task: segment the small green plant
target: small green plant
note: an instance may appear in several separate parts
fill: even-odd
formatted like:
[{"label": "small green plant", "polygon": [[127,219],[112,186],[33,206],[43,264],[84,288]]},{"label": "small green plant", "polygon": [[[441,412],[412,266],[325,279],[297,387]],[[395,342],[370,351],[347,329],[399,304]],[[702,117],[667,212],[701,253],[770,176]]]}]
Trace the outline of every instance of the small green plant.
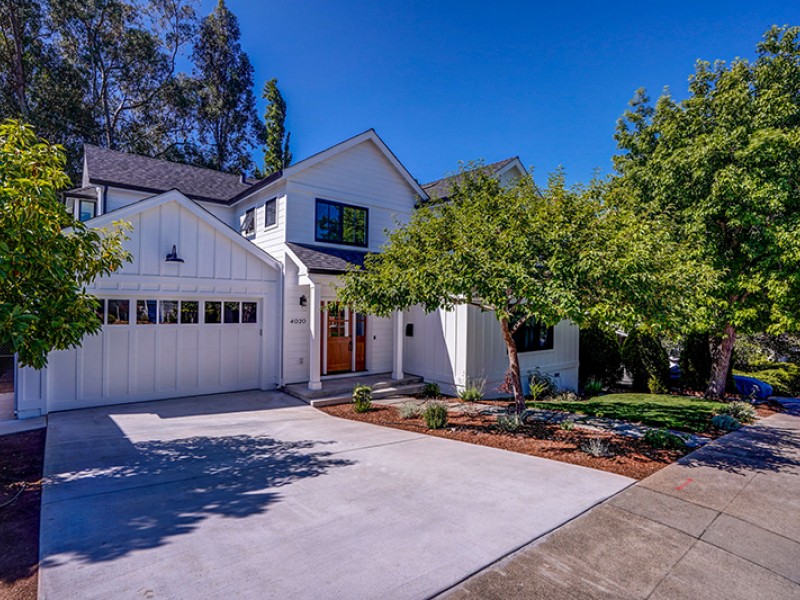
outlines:
[{"label": "small green plant", "polygon": [[541,373],[538,368],[528,373],[529,394],[534,401],[551,396],[557,392],[556,385],[552,378],[549,375]]},{"label": "small green plant", "polygon": [[446,403],[441,402],[429,402],[426,405],[422,413],[423,418],[426,424],[429,429],[442,429],[447,426],[448,420],[448,415]]},{"label": "small green plant", "polygon": [[400,405],[398,409],[400,415],[402,419],[412,419],[417,418],[421,415],[422,411],[421,405],[416,402],[408,401]]},{"label": "small green plant", "polygon": [[534,402],[535,402],[541,399],[548,393],[549,387],[545,382],[538,381],[536,382],[532,381],[529,385],[529,395]]},{"label": "small green plant", "polygon": [[465,386],[463,389],[459,391],[459,398],[467,402],[478,402],[482,400],[484,396],[485,383],[484,379],[467,379]]},{"label": "small green plant", "polygon": [[756,412],[753,406],[746,402],[735,401],[729,403],[719,410],[717,414],[724,415],[729,415],[740,422],[745,424],[754,422],[756,419]]},{"label": "small green plant", "polygon": [[437,383],[433,382],[426,382],[424,387],[424,391],[423,393],[426,397],[431,398],[438,398],[441,394],[440,387]]},{"label": "small green plant", "polygon": [[713,417],[711,421],[711,426],[715,429],[722,431],[729,432],[734,431],[740,428],[741,424],[739,420],[732,416],[727,414],[718,414]]},{"label": "small green plant", "polygon": [[599,380],[592,378],[587,381],[584,386],[584,393],[589,397],[597,396],[599,394],[603,391],[603,384]]},{"label": "small green plant", "polygon": [[643,439],[646,443],[655,448],[662,449],[669,449],[682,450],[686,448],[686,443],[683,438],[665,429],[653,429],[646,432]]},{"label": "small green plant", "polygon": [[511,414],[498,414],[496,424],[499,429],[504,432],[511,433],[516,431],[524,424],[518,414],[515,413]]},{"label": "small green plant", "polygon": [[575,426],[575,425],[574,421],[568,419],[563,421],[559,425],[562,430],[570,431],[574,430]]},{"label": "small green plant", "polygon": [[355,413],[364,413],[370,411],[372,407],[372,390],[369,386],[359,385],[354,388],[352,396],[354,409]]},{"label": "small green plant", "polygon": [[651,375],[648,380],[648,388],[651,394],[657,394],[661,395],[670,393],[668,387],[664,384],[660,378],[654,375]]},{"label": "small green plant", "polygon": [[599,438],[591,438],[580,447],[582,451],[596,458],[612,456],[608,443]]},{"label": "small green plant", "polygon": [[571,391],[563,391],[549,398],[550,401],[564,403],[579,402],[581,399],[577,394]]}]

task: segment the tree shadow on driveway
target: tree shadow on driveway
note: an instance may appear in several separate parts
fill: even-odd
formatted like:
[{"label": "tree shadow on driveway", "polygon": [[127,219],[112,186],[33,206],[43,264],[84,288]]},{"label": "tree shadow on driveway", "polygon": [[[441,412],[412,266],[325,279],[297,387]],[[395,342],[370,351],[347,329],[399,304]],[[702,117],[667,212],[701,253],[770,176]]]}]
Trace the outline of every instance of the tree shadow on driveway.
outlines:
[{"label": "tree shadow on driveway", "polygon": [[353,461],[332,457],[330,452],[314,450],[317,446],[333,442],[305,441],[286,442],[265,436],[238,435],[225,437],[193,437],[184,439],[135,443],[121,458],[96,460],[92,466],[50,476],[46,479],[42,521],[42,566],[46,568],[75,561],[88,563],[113,560],[138,550],[158,547],[173,537],[192,533],[206,520],[217,516],[240,519],[268,511],[269,507],[282,500],[281,488],[298,481],[323,475],[335,468],[353,465]]}]

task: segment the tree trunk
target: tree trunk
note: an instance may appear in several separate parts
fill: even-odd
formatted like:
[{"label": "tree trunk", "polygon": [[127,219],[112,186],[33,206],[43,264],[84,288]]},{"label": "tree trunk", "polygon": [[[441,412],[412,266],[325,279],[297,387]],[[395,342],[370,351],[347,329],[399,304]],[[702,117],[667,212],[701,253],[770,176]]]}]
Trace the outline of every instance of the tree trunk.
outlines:
[{"label": "tree trunk", "polygon": [[19,110],[23,120],[28,121],[30,116],[27,98],[27,85],[24,58],[25,51],[23,38],[24,34],[23,27],[18,13],[13,2],[10,5],[10,19],[14,45],[13,55],[12,82],[13,91],[16,98]]},{"label": "tree trunk", "polygon": [[731,359],[736,337],[736,331],[733,325],[727,324],[724,329],[723,336],[712,336],[709,341],[711,357],[711,369],[710,378],[706,392],[706,396],[713,398],[722,398],[725,392],[727,380],[727,376],[730,369]]},{"label": "tree trunk", "polygon": [[526,407],[522,384],[518,355],[515,342],[511,333],[507,319],[501,319],[500,321],[502,336],[507,348],[509,363],[509,369],[517,414],[520,415],[525,411]]}]

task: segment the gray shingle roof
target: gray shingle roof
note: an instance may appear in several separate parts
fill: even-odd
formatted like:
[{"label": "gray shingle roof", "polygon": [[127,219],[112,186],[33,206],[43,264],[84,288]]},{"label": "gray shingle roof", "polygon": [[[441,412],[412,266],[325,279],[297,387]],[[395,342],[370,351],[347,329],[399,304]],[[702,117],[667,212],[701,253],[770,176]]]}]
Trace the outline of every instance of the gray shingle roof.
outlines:
[{"label": "gray shingle roof", "polygon": [[340,273],[348,270],[353,266],[363,266],[365,257],[368,252],[364,251],[342,249],[306,244],[287,242],[287,245],[291,250],[311,272],[326,273]]},{"label": "gray shingle roof", "polygon": [[[442,199],[448,198],[452,192],[453,185],[461,181],[464,176],[459,174],[447,177],[425,184],[421,186],[430,197]],[[511,157],[500,161],[479,167],[483,172],[489,175],[493,175],[501,170],[506,166],[517,159],[517,157]]]},{"label": "gray shingle roof", "polygon": [[81,198],[96,199],[97,197],[97,188],[93,186],[85,186],[87,187],[74,188],[70,190],[63,192],[64,196]]},{"label": "gray shingle roof", "polygon": [[229,199],[249,189],[253,183],[251,179],[242,184],[239,175],[132,154],[116,151],[87,144],[84,149],[90,182],[135,189],[156,193],[177,189],[192,199],[227,203]]}]

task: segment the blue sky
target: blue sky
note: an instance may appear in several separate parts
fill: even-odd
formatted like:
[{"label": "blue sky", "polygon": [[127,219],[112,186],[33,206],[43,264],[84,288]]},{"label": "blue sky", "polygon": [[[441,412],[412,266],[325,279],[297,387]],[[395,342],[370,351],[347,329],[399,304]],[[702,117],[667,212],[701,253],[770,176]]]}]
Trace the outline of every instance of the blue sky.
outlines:
[{"label": "blue sky", "polygon": [[[615,146],[612,136],[616,122],[636,88],[645,86],[653,98],[667,85],[678,98],[683,96],[696,59],[750,58],[761,35],[772,24],[800,24],[800,3],[794,1],[660,2],[511,2],[355,0],[282,1],[226,0],[240,20],[243,46],[254,64],[257,89],[268,79],[276,76],[288,105],[288,122],[296,161],[372,126],[417,179],[424,183],[456,170],[459,160],[484,159],[489,162],[518,154],[526,166],[534,166],[537,180],[543,183],[548,172],[563,164],[570,181],[586,181],[597,168],[609,174]],[[207,15],[216,1],[203,0],[199,12]]]}]

